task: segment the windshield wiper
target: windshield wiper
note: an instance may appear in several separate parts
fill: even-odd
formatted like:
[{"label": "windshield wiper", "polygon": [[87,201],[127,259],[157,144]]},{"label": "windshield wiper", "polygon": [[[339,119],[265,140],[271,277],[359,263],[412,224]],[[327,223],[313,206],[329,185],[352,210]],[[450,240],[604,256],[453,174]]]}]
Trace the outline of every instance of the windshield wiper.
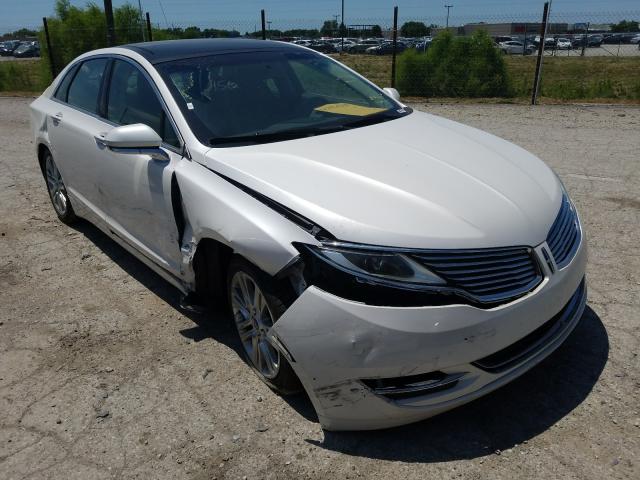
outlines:
[{"label": "windshield wiper", "polygon": [[332,126],[330,127],[319,127],[299,129],[295,129],[273,132],[257,132],[247,135],[241,135],[225,137],[215,137],[209,140],[210,145],[218,145],[238,143],[265,143],[283,140],[287,140],[312,136],[333,132],[341,130],[341,126]]},{"label": "windshield wiper", "polygon": [[386,111],[367,116],[351,122],[346,123],[341,125],[342,129],[347,129],[356,128],[364,126],[371,125],[399,118],[410,112],[409,108],[404,108],[401,112],[395,111]]},{"label": "windshield wiper", "polygon": [[223,137],[214,137],[209,140],[209,144],[213,146],[229,144],[255,143],[255,144],[272,142],[313,136],[342,131],[383,122],[401,117],[410,112],[410,109],[406,108],[402,112],[394,111],[386,111],[367,116],[354,121],[341,124],[325,126],[320,126],[271,132],[256,132],[251,134]]}]

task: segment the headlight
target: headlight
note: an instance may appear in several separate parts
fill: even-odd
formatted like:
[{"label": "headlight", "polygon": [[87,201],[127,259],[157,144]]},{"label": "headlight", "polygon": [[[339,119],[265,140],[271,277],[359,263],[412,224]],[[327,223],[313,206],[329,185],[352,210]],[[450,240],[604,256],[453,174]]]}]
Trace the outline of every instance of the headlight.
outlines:
[{"label": "headlight", "polygon": [[446,284],[444,280],[426,268],[402,253],[398,253],[383,251],[363,250],[356,248],[347,248],[329,245],[317,246],[297,244],[297,248],[311,253],[318,260],[354,277],[357,281],[370,284],[391,286],[404,289],[423,290],[431,286],[442,286]]}]

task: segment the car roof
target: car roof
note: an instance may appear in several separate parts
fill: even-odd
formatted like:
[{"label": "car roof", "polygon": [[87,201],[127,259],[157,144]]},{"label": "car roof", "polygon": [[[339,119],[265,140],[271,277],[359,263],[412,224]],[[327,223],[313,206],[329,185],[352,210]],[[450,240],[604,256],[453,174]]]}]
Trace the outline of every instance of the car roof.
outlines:
[{"label": "car roof", "polygon": [[238,38],[230,38],[220,39],[203,39],[171,40],[148,42],[123,45],[118,47],[131,50],[139,54],[151,63],[155,64],[175,60],[227,53],[266,50],[291,50],[301,48],[295,45],[283,42]]}]

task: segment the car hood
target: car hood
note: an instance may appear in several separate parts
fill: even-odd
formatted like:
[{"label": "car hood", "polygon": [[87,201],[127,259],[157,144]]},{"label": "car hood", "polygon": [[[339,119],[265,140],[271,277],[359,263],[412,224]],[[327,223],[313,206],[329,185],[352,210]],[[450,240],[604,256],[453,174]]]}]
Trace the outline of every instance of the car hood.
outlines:
[{"label": "car hood", "polygon": [[275,143],[227,148],[212,148],[206,153],[205,162],[207,167],[280,203],[311,220],[341,240],[368,244],[414,248],[476,248],[523,245],[534,246],[544,241],[559,209],[562,193],[560,182],[552,171],[538,158],[511,143],[479,130],[439,117],[420,112],[414,112],[399,119],[347,131]]}]

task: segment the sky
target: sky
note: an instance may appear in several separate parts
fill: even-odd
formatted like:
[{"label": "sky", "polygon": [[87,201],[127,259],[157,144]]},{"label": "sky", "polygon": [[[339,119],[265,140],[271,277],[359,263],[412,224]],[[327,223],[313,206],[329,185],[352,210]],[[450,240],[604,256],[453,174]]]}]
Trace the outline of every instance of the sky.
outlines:
[{"label": "sky", "polygon": [[[143,11],[149,11],[153,23],[162,26],[184,26],[195,25],[204,27],[236,29],[244,33],[258,28],[260,9],[264,8],[272,29],[307,28],[319,28],[324,20],[333,18],[341,12],[341,0],[141,0]],[[345,24],[379,24],[384,27],[391,26],[394,6],[399,6],[399,23],[409,20],[418,20],[443,25],[446,20],[445,3],[453,6],[450,10],[450,25],[458,25],[474,21],[497,22],[522,21],[540,21],[543,0],[345,0]],[[552,0],[552,21],[604,23],[616,23],[624,18],[640,20],[640,0]],[[22,27],[41,27],[42,17],[53,15],[54,0],[0,0],[0,33],[15,30]],[[83,6],[88,0],[71,0],[72,5]],[[126,0],[112,0],[114,7],[124,4]],[[103,6],[103,0],[94,0],[99,5]],[[136,5],[138,0],[129,0]]]}]

